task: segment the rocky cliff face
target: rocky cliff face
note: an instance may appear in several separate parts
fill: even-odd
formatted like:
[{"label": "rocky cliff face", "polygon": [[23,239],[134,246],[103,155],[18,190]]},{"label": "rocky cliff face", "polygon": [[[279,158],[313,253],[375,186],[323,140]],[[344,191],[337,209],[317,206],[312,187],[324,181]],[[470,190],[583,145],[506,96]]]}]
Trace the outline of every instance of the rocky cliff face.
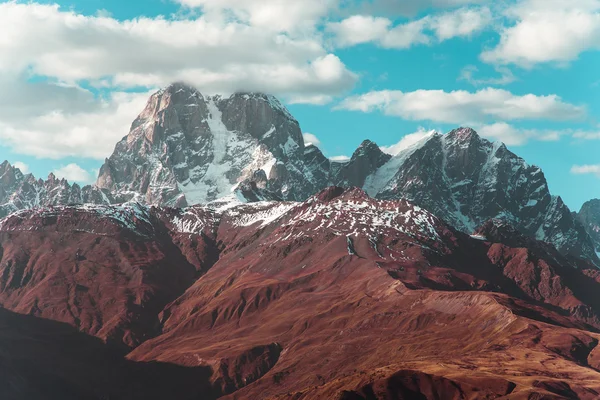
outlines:
[{"label": "rocky cliff face", "polygon": [[585,203],[578,214],[576,214],[577,219],[581,222],[590,236],[595,246],[596,251],[600,253],[600,199],[594,199]]},{"label": "rocky cliff face", "polygon": [[0,182],[1,216],[21,208],[85,202],[101,204],[136,201],[146,204],[179,207],[211,201],[233,193],[244,201],[278,200],[302,201],[329,185],[362,188],[374,197],[382,199],[408,199],[447,221],[464,232],[471,233],[479,225],[492,218],[504,219],[529,236],[552,243],[563,253],[599,261],[589,236],[561,199],[550,194],[543,172],[537,167],[529,165],[500,143],[492,143],[480,137],[472,129],[461,128],[444,135],[434,134],[392,156],[386,154],[373,142],[365,140],[347,162],[331,162],[316,146],[304,144],[299,124],[282,104],[272,96],[253,93],[237,93],[227,98],[205,96],[186,84],[174,84],[152,95],[144,110],[132,125],[130,133],[120,141],[102,167],[95,186],[82,188],[51,177],[44,183],[4,165]]}]

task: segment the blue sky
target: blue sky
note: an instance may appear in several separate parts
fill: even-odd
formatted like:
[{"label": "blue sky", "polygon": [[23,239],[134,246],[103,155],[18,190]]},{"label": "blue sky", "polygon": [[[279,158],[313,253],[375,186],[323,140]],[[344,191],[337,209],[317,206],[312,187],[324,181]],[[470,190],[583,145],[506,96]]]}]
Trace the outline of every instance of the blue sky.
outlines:
[{"label": "blue sky", "polygon": [[431,129],[443,131],[468,124],[490,139],[504,141],[511,150],[544,170],[553,194],[559,194],[574,211],[590,198],[600,197],[600,72],[600,0],[517,0],[500,2],[484,0],[308,0],[290,3],[283,0],[157,0],[135,1],[99,0],[28,2],[0,1],[0,21],[4,34],[0,44],[0,156],[43,178],[50,172],[83,183],[92,181],[104,158],[109,156],[116,141],[127,134],[128,128],[152,91],[175,80],[186,80],[207,93],[256,90],[275,94],[283,100],[306,132],[315,135],[327,156],[348,156],[367,137],[382,146],[391,146],[410,133],[414,138]]}]

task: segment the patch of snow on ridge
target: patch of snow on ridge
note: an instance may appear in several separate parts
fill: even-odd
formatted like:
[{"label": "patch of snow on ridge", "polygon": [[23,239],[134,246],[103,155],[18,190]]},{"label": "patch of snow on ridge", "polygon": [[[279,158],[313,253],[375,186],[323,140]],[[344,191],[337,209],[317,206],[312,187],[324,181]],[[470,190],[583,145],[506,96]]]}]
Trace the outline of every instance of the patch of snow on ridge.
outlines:
[{"label": "patch of snow on ridge", "polygon": [[7,221],[14,218],[18,218],[22,220],[28,219],[30,220],[37,217],[45,218],[59,216],[67,211],[72,211],[94,215],[98,217],[108,219],[136,233],[140,222],[151,226],[149,210],[146,207],[136,202],[129,202],[122,205],[116,205],[112,206],[106,205],[96,205],[88,204],[73,206],[57,206],[46,208],[21,210],[16,213],[10,215],[0,221],[0,230],[4,228]]},{"label": "patch of snow on ridge", "polygon": [[239,226],[252,226],[260,222],[259,228],[264,227],[280,219],[296,206],[298,206],[298,203],[288,202],[259,202],[231,208],[226,211],[226,215],[232,218],[233,224]]},{"label": "patch of snow on ridge", "polygon": [[486,237],[482,235],[470,235],[471,238],[482,241],[486,241],[488,240],[487,237]]},{"label": "patch of snow on ridge", "polygon": [[194,209],[187,209],[183,210],[182,214],[174,217],[171,222],[175,230],[180,233],[185,233],[200,234],[209,223],[211,223],[210,216],[208,219],[201,216],[194,212]]},{"label": "patch of snow on ridge", "polygon": [[416,239],[422,239],[430,241],[438,241],[442,240],[435,227],[440,223],[432,214],[405,201],[385,201],[370,199],[359,200],[337,199],[328,203],[324,203],[310,199],[308,207],[302,207],[299,213],[282,225],[282,228],[291,227],[298,228],[298,235],[306,235],[310,232],[326,229],[331,231],[337,235],[344,235],[349,237],[363,235],[372,237],[383,234],[390,234],[394,232],[399,232]]}]

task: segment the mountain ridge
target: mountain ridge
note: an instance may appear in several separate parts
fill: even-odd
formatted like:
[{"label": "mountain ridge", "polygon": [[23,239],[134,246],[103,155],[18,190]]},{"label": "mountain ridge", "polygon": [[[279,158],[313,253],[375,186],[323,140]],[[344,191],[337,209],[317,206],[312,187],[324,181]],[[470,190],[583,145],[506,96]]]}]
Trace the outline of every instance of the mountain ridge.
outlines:
[{"label": "mountain ridge", "polygon": [[[361,188],[328,187],[303,202],[242,202],[234,196],[207,204],[183,208],[153,207],[132,203],[124,205],[73,205],[17,212],[0,222],[0,294],[2,337],[0,360],[0,384],[21,373],[18,385],[0,385],[0,395],[5,390],[56,388],[42,399],[82,398],[99,399],[160,398],[275,398],[335,399],[444,398],[535,398],[552,393],[566,393],[565,398],[595,398],[600,392],[600,303],[597,297],[600,271],[583,261],[565,258],[552,246],[521,235],[504,221],[490,220],[472,236],[462,233],[439,218],[407,200],[372,199]],[[35,381],[45,376],[42,387]]]},{"label": "mountain ridge", "polygon": [[364,140],[348,161],[334,162],[325,157],[318,147],[304,144],[299,123],[276,98],[264,94],[236,93],[228,97],[202,95],[196,88],[176,82],[151,96],[145,108],[134,122],[128,135],[118,142],[113,153],[101,167],[96,185],[81,187],[52,179],[30,185],[26,183],[6,185],[4,175],[0,184],[1,217],[22,208],[73,203],[111,204],[136,201],[146,204],[177,207],[209,202],[232,193],[245,201],[277,200],[302,201],[330,185],[362,187],[373,197],[384,199],[407,198],[467,233],[491,218],[505,218],[528,235],[551,243],[564,253],[600,262],[597,258],[591,238],[560,198],[551,195],[541,169],[528,164],[500,143],[491,143],[469,128],[455,129],[446,134],[433,133],[393,155],[386,154],[371,140]]}]

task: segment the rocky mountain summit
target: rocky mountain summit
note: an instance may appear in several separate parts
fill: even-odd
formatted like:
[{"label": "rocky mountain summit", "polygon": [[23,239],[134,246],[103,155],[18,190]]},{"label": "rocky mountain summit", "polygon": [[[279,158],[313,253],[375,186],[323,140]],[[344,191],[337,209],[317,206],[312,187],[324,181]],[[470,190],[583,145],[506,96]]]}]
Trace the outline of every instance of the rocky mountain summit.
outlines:
[{"label": "rocky mountain summit", "polygon": [[74,203],[112,204],[134,201],[150,205],[178,207],[210,202],[233,193],[245,202],[268,200],[302,201],[330,185],[362,188],[372,197],[383,199],[407,199],[428,210],[467,234],[489,219],[498,218],[508,221],[523,233],[556,246],[562,253],[598,261],[593,244],[588,234],[561,199],[550,194],[543,172],[537,167],[528,164],[500,143],[492,143],[480,137],[470,128],[460,128],[445,134],[434,133],[393,156],[383,152],[378,145],[368,140],[364,141],[347,162],[332,162],[315,145],[305,145],[299,123],[279,101],[272,96],[254,93],[236,93],[229,97],[206,96],[188,85],[176,83],[152,95],[145,108],[132,125],[130,133],[119,142],[100,170],[96,185],[82,188],[51,177],[45,183],[21,174],[11,167],[4,166],[5,172],[0,181],[1,216],[22,208]]},{"label": "rocky mountain summit", "polygon": [[286,199],[300,199],[321,189],[323,184],[309,167],[313,158],[311,147],[305,148],[301,130],[298,123],[278,100],[269,95],[238,93],[228,98],[204,96],[194,88],[181,84],[175,84],[151,96],[145,109],[135,121],[128,136],[118,143],[113,154],[100,170],[97,186],[112,191],[118,201],[136,200],[148,204],[167,205],[176,207],[207,202],[228,195],[248,178],[260,187],[267,179],[280,196]]}]

